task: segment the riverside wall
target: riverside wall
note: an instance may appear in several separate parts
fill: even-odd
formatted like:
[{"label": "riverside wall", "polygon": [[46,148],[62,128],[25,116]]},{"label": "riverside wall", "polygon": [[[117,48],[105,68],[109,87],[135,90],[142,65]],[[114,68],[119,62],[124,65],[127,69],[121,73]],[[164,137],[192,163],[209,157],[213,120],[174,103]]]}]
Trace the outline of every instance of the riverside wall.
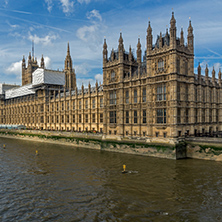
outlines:
[{"label": "riverside wall", "polygon": [[100,150],[131,154],[156,157],[161,158],[173,159],[177,159],[186,158],[186,154],[185,150],[182,146],[178,146],[171,141],[167,143],[161,143],[153,142],[139,138],[125,138],[105,136],[101,134],[70,132],[47,131],[27,130],[0,130],[0,137],[4,137],[8,138],[19,139],[42,142],[53,143],[81,148],[95,149]]},{"label": "riverside wall", "polygon": [[189,138],[178,140],[169,140],[167,141],[155,139],[131,138],[122,138],[118,136],[105,136],[101,134],[70,132],[49,131],[29,130],[0,130],[0,137],[3,137],[15,139],[21,139],[40,142],[54,143],[58,144],[71,146],[81,148],[95,149],[100,150],[124,153],[156,157],[160,158],[175,159],[181,159],[188,158],[210,160],[218,161],[222,161],[222,138]]}]

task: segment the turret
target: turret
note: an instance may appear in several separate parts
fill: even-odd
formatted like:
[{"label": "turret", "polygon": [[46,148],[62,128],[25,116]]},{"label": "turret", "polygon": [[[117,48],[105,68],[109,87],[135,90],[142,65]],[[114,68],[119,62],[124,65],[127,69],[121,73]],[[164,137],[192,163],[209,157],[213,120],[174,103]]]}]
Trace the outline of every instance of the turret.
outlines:
[{"label": "turret", "polygon": [[73,68],[72,63],[72,59],[70,53],[69,43],[68,41],[67,48],[67,54],[65,60],[65,70],[64,68],[65,74],[65,86],[68,90],[73,89],[75,89],[76,85],[76,79],[75,70]]},{"label": "turret", "polygon": [[119,41],[119,45],[118,48],[119,52],[123,52],[124,51],[124,47],[123,42],[122,33],[120,33]]},{"label": "turret", "polygon": [[41,63],[41,68],[45,69],[43,68],[45,68],[44,59],[43,55],[42,54]]},{"label": "turret", "polygon": [[221,69],[219,69],[218,78],[219,85],[221,86]]},{"label": "turret", "polygon": [[137,49],[137,63],[140,64],[141,64],[141,52],[142,54],[141,47],[140,38],[138,38]]},{"label": "turret", "polygon": [[132,54],[131,46],[130,44],[129,51],[129,61],[132,62],[133,55]]},{"label": "turret", "polygon": [[201,67],[199,62],[198,69],[198,79],[201,75]]},{"label": "turret", "polygon": [[22,69],[25,69],[26,67],[25,56],[23,54],[22,65]]},{"label": "turret", "polygon": [[159,44],[159,48],[162,48],[162,33],[160,31]]},{"label": "turret", "polygon": [[205,82],[208,83],[208,73],[209,71],[207,66],[206,64],[205,73]]},{"label": "turret", "polygon": [[191,19],[189,22],[188,33],[187,40],[188,44],[188,48],[193,54],[193,45],[194,47],[193,43],[194,45],[193,40],[194,42],[193,28],[191,24]]},{"label": "turret", "polygon": [[28,61],[28,65],[32,63],[31,52],[29,52]]},{"label": "turret", "polygon": [[90,81],[88,85],[89,95],[91,92],[91,86]]},{"label": "turret", "polygon": [[170,22],[170,46],[173,48],[177,47],[176,46],[176,21],[174,17],[174,12],[172,12],[172,16]]},{"label": "turret", "polygon": [[181,28],[180,41],[180,45],[183,46],[184,46],[184,35],[183,28]]},{"label": "turret", "polygon": [[107,61],[107,57],[108,53],[107,48],[106,39],[104,39],[103,50],[103,63],[106,63]]},{"label": "turret", "polygon": [[146,36],[147,40],[147,54],[150,54],[152,50],[152,43],[153,45],[152,40],[153,36],[152,35],[152,29],[150,24],[150,20],[148,25],[147,32],[147,38]]},{"label": "turret", "polygon": [[215,71],[213,66],[212,75],[212,83],[215,83]]}]

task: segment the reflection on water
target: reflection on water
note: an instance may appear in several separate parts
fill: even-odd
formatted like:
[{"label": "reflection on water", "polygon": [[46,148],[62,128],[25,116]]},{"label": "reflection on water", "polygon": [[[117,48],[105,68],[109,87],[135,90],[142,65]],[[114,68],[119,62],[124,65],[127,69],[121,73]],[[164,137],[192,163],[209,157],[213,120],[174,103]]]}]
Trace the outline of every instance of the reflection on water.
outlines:
[{"label": "reflection on water", "polygon": [[[195,160],[170,160],[93,150],[81,149],[58,145],[0,138],[0,221],[7,221],[207,221],[222,221],[222,163],[218,162]],[[128,173],[122,174],[122,164],[127,166]],[[3,144],[6,144],[6,149],[2,149]],[[39,154],[35,156],[37,149]]]}]

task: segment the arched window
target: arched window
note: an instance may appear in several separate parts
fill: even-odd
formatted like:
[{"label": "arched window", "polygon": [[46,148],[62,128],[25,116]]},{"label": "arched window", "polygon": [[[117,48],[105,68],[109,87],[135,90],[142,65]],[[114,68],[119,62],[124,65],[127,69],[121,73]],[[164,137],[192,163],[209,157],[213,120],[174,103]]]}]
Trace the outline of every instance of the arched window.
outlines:
[{"label": "arched window", "polygon": [[158,62],[158,70],[161,71],[164,69],[164,63],[163,59],[159,59]]},{"label": "arched window", "polygon": [[115,72],[113,70],[111,73],[111,80],[114,80],[115,78]]}]

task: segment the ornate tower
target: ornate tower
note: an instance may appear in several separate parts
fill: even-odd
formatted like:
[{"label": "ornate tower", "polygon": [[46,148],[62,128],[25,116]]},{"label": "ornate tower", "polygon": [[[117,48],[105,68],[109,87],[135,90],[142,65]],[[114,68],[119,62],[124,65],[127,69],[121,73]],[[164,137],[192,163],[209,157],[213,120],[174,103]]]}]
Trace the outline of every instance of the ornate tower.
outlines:
[{"label": "ornate tower", "polygon": [[71,89],[71,90],[76,88],[76,78],[75,71],[72,66],[72,60],[70,54],[69,42],[68,41],[67,49],[67,53],[65,61],[65,70],[64,68],[65,74],[65,88],[70,89]]}]

